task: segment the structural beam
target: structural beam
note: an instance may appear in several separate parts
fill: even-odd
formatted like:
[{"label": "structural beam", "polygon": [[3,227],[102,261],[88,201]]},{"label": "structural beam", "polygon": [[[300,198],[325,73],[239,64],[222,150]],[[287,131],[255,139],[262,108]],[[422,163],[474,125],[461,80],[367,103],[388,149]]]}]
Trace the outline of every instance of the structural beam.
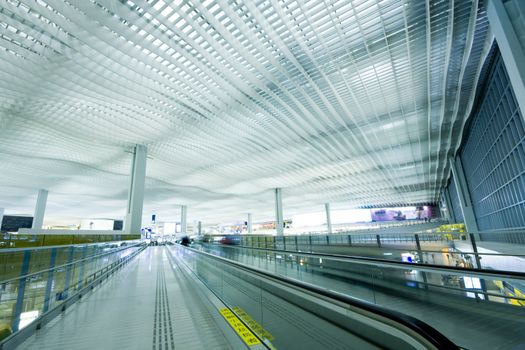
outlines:
[{"label": "structural beam", "polygon": [[35,207],[34,216],[32,225],[32,229],[42,229],[43,225],[44,216],[47,203],[48,194],[48,190],[40,189],[38,193],[37,199]]},{"label": "structural beam", "polygon": [[252,215],[253,214],[249,213],[247,215],[247,227],[248,233],[252,233]]},{"label": "structural beam", "polygon": [[450,223],[456,223],[457,221],[455,217],[455,214],[452,205],[452,203],[450,195],[449,188],[447,188],[444,192],[444,197],[447,210],[447,218]]},{"label": "structural beam", "polygon": [[0,208],[0,230],[2,225],[3,219],[3,218],[5,210],[4,208]]},{"label": "structural beam", "polygon": [[276,223],[276,232],[278,236],[282,236],[284,233],[284,227],[283,229],[284,223],[283,218],[282,197],[281,188],[276,188],[275,191],[275,201]]},{"label": "structural beam", "polygon": [[144,187],[146,174],[147,152],[147,147],[143,145],[136,145],[134,149],[132,163],[130,185],[128,194],[127,213],[126,212],[125,226],[124,230],[126,234],[137,234],[141,232],[141,224],[143,211],[144,191]]},{"label": "structural beam", "polygon": [[325,203],[326,218],[327,226],[327,230],[328,234],[332,234],[332,227],[330,211],[330,203]]},{"label": "structural beam", "polygon": [[[504,3],[503,0],[489,0],[486,2],[487,16],[507,70],[516,98],[523,116],[525,117],[525,49],[519,39],[519,33],[525,32],[525,23],[522,18],[525,16],[525,2],[522,0],[509,0]],[[514,16],[515,20],[511,21]]]},{"label": "structural beam", "polygon": [[187,230],[187,207],[186,205],[182,205],[181,208],[181,232],[182,234],[186,234]]},{"label": "structural beam", "polygon": [[471,233],[475,233],[479,232],[476,219],[472,204],[471,199],[463,169],[460,157],[455,158],[451,158],[450,161],[453,177],[456,187],[465,226],[467,232]]}]

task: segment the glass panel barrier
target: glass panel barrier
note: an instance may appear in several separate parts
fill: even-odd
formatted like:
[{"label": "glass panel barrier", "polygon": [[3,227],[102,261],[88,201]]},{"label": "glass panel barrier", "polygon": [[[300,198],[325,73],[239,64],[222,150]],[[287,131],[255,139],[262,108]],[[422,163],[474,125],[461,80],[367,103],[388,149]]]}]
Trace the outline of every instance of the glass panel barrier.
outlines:
[{"label": "glass panel barrier", "polygon": [[262,269],[269,272],[312,284],[413,316],[427,323],[443,333],[457,344],[466,348],[499,348],[502,343],[516,345],[525,343],[525,333],[516,330],[525,328],[525,274],[517,272],[507,272],[429,265],[364,258],[348,258],[311,253],[240,248],[236,246],[224,246],[208,245],[199,248],[206,252],[217,254],[225,258]]},{"label": "glass panel barrier", "polygon": [[33,247],[54,246],[78,244],[90,244],[108,242],[130,241],[140,239],[140,235],[124,235],[119,231],[115,231],[114,234],[95,235],[79,234],[39,234],[35,235],[25,234],[6,234],[1,237],[0,242],[0,249],[24,248]]},{"label": "glass panel barrier", "polygon": [[115,243],[107,244],[59,246],[61,247],[22,249],[13,251],[9,250],[0,251],[0,258],[3,263],[0,273],[0,327],[4,330],[8,330],[2,332],[4,338],[10,334],[26,326],[45,312],[50,310],[65,300],[88,283],[94,280],[103,270],[108,268],[122,259],[139,250],[142,246],[137,240],[131,243],[121,246]]},{"label": "glass panel barrier", "polygon": [[525,246],[481,241],[477,241],[476,235],[463,232],[452,232],[448,233],[427,233],[365,234],[302,235],[273,236],[269,235],[237,235],[238,239],[227,241],[216,240],[213,244],[222,245],[238,245],[242,247],[283,250],[294,252],[311,252],[349,256],[360,256],[395,261],[402,261],[420,264],[438,265],[471,268],[478,268],[490,270],[525,271]]},{"label": "glass panel barrier", "polygon": [[[320,349],[324,348],[365,349],[391,348],[400,349],[410,349],[414,348],[398,338],[382,333],[385,326],[377,327],[377,314],[374,315],[375,326],[367,326],[366,330],[362,328],[363,324],[351,315],[359,308],[357,304],[331,303],[317,295],[312,295],[313,289],[308,289],[302,284],[302,290],[290,288],[290,285],[282,286],[275,279],[267,280],[268,276],[255,276],[252,271],[230,265],[194,251],[176,246],[168,249],[196,274],[259,338],[266,342],[268,348],[289,349]],[[295,265],[299,261],[283,259],[282,264]],[[280,270],[274,262],[265,264],[271,269]],[[272,259],[272,257],[259,255],[253,262],[259,258]],[[323,316],[324,311],[337,317]],[[449,341],[446,348],[454,349],[453,345]],[[339,315],[337,310],[344,310]],[[360,319],[367,318],[360,314]],[[342,309],[338,309],[342,305],[346,305]]]}]

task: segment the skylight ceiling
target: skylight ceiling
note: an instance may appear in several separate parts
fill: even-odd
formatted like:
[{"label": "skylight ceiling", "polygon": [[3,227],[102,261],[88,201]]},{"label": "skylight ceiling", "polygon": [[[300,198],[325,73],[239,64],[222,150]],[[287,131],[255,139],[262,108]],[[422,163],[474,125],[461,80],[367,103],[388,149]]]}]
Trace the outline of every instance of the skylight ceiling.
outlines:
[{"label": "skylight ceiling", "polygon": [[133,144],[147,144],[149,156],[147,171],[145,215],[155,211],[164,220],[177,219],[177,205],[186,204],[190,221],[219,222],[240,218],[252,211],[255,221],[273,218],[273,188],[282,186],[285,216],[320,208],[325,201],[350,207],[435,203],[448,174],[447,159],[455,151],[472,104],[479,73],[492,40],[482,5],[477,1],[362,0],[318,1],[271,0],[229,1],[6,0],[0,10],[0,206],[30,212],[37,188],[50,189],[48,216],[123,217]]}]

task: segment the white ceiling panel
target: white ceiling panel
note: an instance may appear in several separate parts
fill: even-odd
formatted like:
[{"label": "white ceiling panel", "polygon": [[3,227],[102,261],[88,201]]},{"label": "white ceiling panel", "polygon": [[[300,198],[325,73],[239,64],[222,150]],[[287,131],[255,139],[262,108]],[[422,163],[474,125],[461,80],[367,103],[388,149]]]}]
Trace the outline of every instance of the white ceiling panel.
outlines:
[{"label": "white ceiling panel", "polygon": [[319,208],[325,202],[354,207],[435,203],[448,175],[447,158],[455,152],[474,98],[479,73],[492,40],[483,6],[476,0],[429,1],[409,0],[255,0],[251,1],[81,0],[4,0],[0,6],[0,208],[29,213],[38,188],[49,189],[49,217],[123,217],[131,156],[130,151],[136,143],[148,146],[145,213],[155,212],[166,220],[177,218],[179,204],[189,205],[189,221],[220,222],[235,220],[252,211],[255,221],[273,218],[273,188],[282,186],[285,216]]}]

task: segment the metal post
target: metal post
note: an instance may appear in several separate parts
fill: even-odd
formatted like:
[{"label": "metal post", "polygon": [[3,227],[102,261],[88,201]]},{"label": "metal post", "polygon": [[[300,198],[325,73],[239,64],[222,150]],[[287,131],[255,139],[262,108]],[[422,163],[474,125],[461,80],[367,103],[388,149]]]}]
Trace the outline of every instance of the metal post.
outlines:
[{"label": "metal post", "polygon": [[332,227],[330,211],[330,203],[325,203],[326,218],[327,224],[327,230],[328,234],[332,234]]},{"label": "metal post", "polygon": [[282,192],[281,188],[276,188],[275,191],[275,201],[276,223],[276,232],[278,236],[282,236],[284,233],[284,227],[283,229],[284,223],[283,218],[282,197]]},{"label": "metal post", "polygon": [[[481,259],[478,252],[475,236],[475,234],[471,233],[469,235],[471,242],[472,247],[475,258],[476,266],[477,269],[482,269]],[[487,287],[484,279],[480,278],[481,289],[483,290],[484,300],[487,300]]]},{"label": "metal post", "polygon": [[475,257],[476,267],[478,269],[482,269],[481,260],[479,256],[479,255],[475,238],[475,234],[471,233],[469,235],[473,251]]},{"label": "metal post", "polygon": [[33,229],[42,229],[45,210],[46,208],[48,194],[48,190],[40,189],[38,193],[37,199],[35,207],[34,216],[32,226]]},{"label": "metal post", "polygon": [[201,236],[202,232],[202,222],[200,221],[198,221],[198,235]]},{"label": "metal post", "polygon": [[295,243],[296,251],[299,251],[298,246],[298,239],[297,235],[293,238],[295,238]]},{"label": "metal post", "polygon": [[44,302],[43,311],[44,313],[48,311],[49,309],[51,297],[52,286],[53,284],[54,268],[56,261],[57,252],[57,248],[52,248],[51,250],[50,257],[50,261],[47,281],[46,285]]},{"label": "metal post", "polygon": [[455,183],[460,204],[463,215],[465,226],[467,232],[478,232],[478,228],[475,215],[471,201],[470,195],[462,166],[460,157],[455,158],[457,159],[451,158],[450,161],[453,176],[453,180]]},{"label": "metal post", "polygon": [[352,243],[352,240],[351,235],[346,236],[348,237],[348,243],[351,247]]},{"label": "metal post", "polygon": [[[22,277],[19,282],[17,298],[11,327],[13,331],[13,333],[19,330],[20,316],[22,312],[23,308],[26,283],[27,277]],[[31,250],[25,250],[24,252],[22,266],[20,274],[22,276],[26,276],[29,271],[29,266],[31,254]]]},{"label": "metal post", "polygon": [[380,249],[381,245],[381,241],[380,236],[378,233],[376,236],[377,245]]},{"label": "metal post", "polygon": [[[420,258],[420,262],[422,263],[426,263],[423,260],[423,253],[421,247],[419,236],[418,234],[415,234],[415,238],[416,246],[417,251]],[[427,289],[428,289],[428,282],[426,272],[422,271],[424,272],[421,272],[424,284],[424,288]]]},{"label": "metal post", "polygon": [[[490,26],[494,35],[510,79],[511,84],[523,117],[525,117],[525,52],[519,38],[520,34],[525,31],[525,25],[522,19],[525,14],[525,3],[521,0],[511,0],[507,1],[499,0],[488,0],[486,3],[486,11]],[[521,17],[521,20],[511,21],[511,16]],[[514,13],[509,15],[509,11]]]},{"label": "metal post", "polygon": [[126,216],[124,227],[125,234],[139,234],[141,230],[142,215],[143,211],[144,187],[146,174],[147,152],[146,146],[142,145],[136,145],[133,154],[129,189]]}]

